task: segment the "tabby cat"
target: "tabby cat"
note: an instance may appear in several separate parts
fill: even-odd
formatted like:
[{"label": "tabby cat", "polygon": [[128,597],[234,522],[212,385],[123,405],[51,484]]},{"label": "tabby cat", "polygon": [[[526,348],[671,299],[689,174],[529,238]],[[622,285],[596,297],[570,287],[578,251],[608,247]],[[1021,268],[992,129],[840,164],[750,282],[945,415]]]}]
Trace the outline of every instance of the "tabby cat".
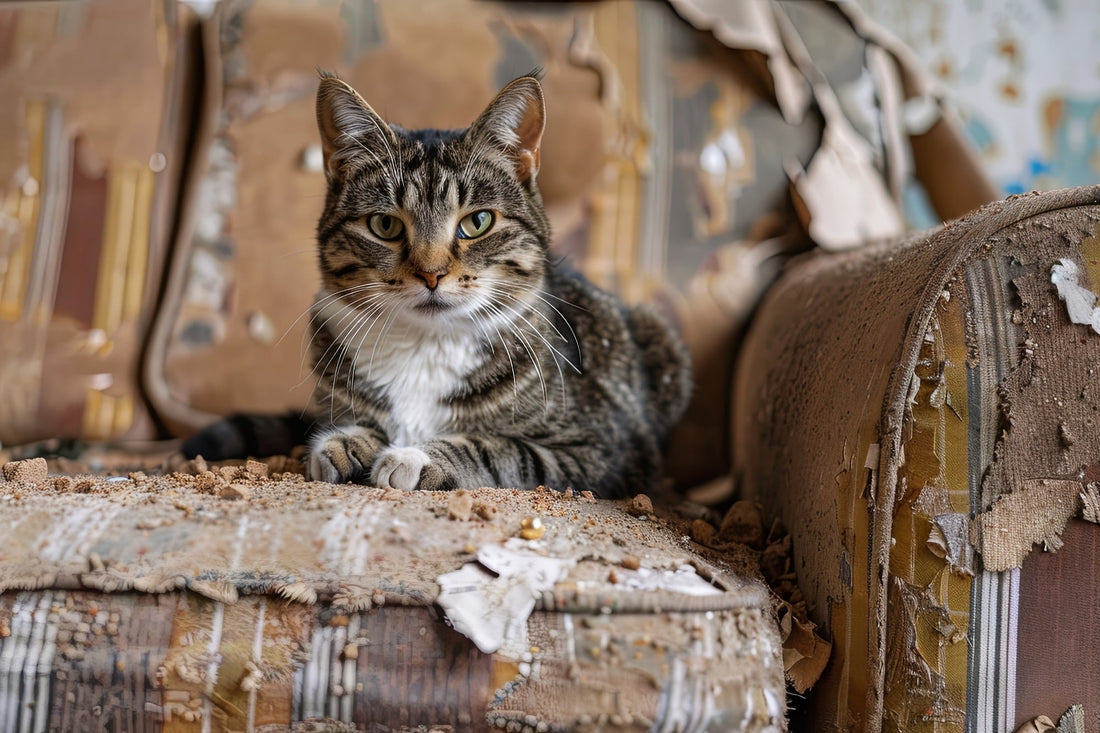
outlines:
[{"label": "tabby cat", "polygon": [[311,357],[319,380],[309,411],[313,422],[307,470],[315,480],[362,483],[404,490],[491,486],[575,488],[608,498],[651,489],[660,472],[661,445],[686,407],[691,386],[687,352],[667,325],[648,307],[627,307],[551,257],[549,226],[536,182],[545,117],[542,89],[536,76],[523,76],[508,84],[466,130],[407,130],[382,120],[353,88],[335,76],[323,72],[316,103],[328,192],[317,232],[322,287],[311,309]]}]

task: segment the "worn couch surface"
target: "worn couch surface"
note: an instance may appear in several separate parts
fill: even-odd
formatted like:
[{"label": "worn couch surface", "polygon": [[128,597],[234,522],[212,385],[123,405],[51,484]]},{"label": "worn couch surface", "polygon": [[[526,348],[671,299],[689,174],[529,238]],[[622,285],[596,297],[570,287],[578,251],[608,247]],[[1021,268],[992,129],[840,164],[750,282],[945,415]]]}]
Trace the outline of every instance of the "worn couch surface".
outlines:
[{"label": "worn couch surface", "polygon": [[1100,186],[1013,197],[920,237],[839,255],[813,254],[792,265],[761,305],[742,354],[735,393],[736,474],[745,493],[775,511],[791,529],[800,581],[818,623],[830,629],[835,656],[812,700],[818,729],[1011,731],[1037,717],[1066,720],[1064,730],[1098,730],[1095,589],[1100,401]]}]

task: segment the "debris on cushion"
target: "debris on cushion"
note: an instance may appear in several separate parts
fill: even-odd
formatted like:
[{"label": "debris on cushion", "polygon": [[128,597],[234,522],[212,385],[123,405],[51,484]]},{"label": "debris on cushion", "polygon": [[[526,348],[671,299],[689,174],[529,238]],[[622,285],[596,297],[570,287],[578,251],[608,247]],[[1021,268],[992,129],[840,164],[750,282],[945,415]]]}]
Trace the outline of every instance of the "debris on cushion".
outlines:
[{"label": "debris on cushion", "polygon": [[1051,282],[1055,285],[1060,299],[1065,302],[1069,318],[1072,323],[1090,326],[1095,332],[1100,333],[1100,308],[1096,307],[1097,295],[1079,283],[1079,275],[1077,263],[1067,259],[1060,259],[1051,269]]},{"label": "debris on cushion", "polygon": [[645,494],[638,494],[630,500],[625,511],[634,516],[647,516],[653,514],[653,503],[649,496]]},{"label": "debris on cushion", "polygon": [[1025,722],[1015,729],[1014,733],[1057,733],[1057,727],[1051,719],[1045,715],[1041,715]]},{"label": "debris on cushion", "polygon": [[[473,563],[483,567],[484,548],[521,542],[531,553],[573,561],[566,581],[554,583],[549,596],[542,584],[522,591],[570,608],[592,602],[626,592],[639,607],[668,610],[699,593],[752,587],[752,580],[766,580],[774,595],[770,603],[762,591],[758,601],[783,617],[784,655],[788,678],[801,691],[811,684],[829,646],[814,634],[790,562],[790,537],[778,522],[767,531],[760,505],[738,501],[721,521],[713,511],[686,513],[663,494],[657,503],[644,493],[622,501],[599,501],[589,492],[497,489],[445,492],[404,492],[306,481],[300,455],[233,461],[186,460],[173,452],[124,455],[97,451],[89,461],[82,456],[14,461],[5,466],[4,475],[19,473],[21,481],[0,483],[0,521],[5,511],[26,511],[30,504],[56,524],[80,512],[96,511],[98,518],[82,529],[87,556],[50,563],[38,555],[17,558],[0,577],[0,589],[67,584],[104,590],[158,592],[182,586],[229,603],[246,593],[272,593],[313,603],[323,599],[360,609],[384,603],[431,603],[437,599],[445,579]],[[417,580],[390,585],[412,556],[417,558]],[[294,548],[271,541],[281,530],[303,538]],[[441,520],[463,524],[453,530],[425,531],[428,523]],[[475,624],[481,645],[507,644]],[[84,469],[76,475],[46,475],[47,467]],[[308,546],[316,559],[304,573],[301,551]],[[140,533],[140,553],[133,555],[136,544],[126,539]]]},{"label": "debris on cushion", "polygon": [[575,559],[546,557],[516,544],[505,543],[504,546],[486,545],[479,550],[476,563],[468,563],[458,570],[438,577],[441,590],[437,600],[455,630],[470,638],[482,652],[493,653],[508,645],[507,656],[518,658],[530,647],[527,634],[527,619],[535,608],[536,601],[541,594],[552,590],[557,583],[565,579],[567,572],[575,563]]},{"label": "debris on cushion", "polygon": [[24,460],[12,461],[3,465],[3,476],[7,481],[32,482],[42,482],[47,478],[48,468],[46,460],[40,457]]},{"label": "debris on cushion", "polygon": [[[44,584],[155,592],[180,586],[224,600],[248,593],[269,593],[314,599],[333,599],[351,582],[392,601],[430,603],[438,594],[437,578],[461,567],[486,546],[517,540],[536,553],[578,560],[567,585],[556,590],[558,603],[583,603],[614,588],[630,588],[632,573],[682,573],[700,563],[699,547],[690,542],[688,524],[644,497],[624,501],[598,501],[588,492],[486,488],[449,492],[399,492],[358,485],[310,482],[300,472],[283,470],[302,465],[297,458],[210,462],[168,455],[160,463],[110,458],[110,466],[143,468],[115,475],[46,475],[44,458],[9,463],[5,473],[34,479],[0,482],[0,524],[9,516],[39,514],[34,537],[55,536],[84,549],[62,554],[17,536],[0,569],[0,589],[38,587]],[[690,573],[719,589],[752,587],[749,581],[760,576],[753,550],[736,548],[710,557],[713,566]],[[418,581],[387,587],[387,580],[400,576],[410,557],[416,558]],[[672,609],[678,592],[670,585],[643,602]],[[616,568],[618,584],[608,583],[608,567]],[[626,505],[646,513],[628,514]],[[462,523],[452,529],[438,521]],[[279,538],[297,536],[293,544]]]},{"label": "debris on cushion", "polygon": [[752,552],[759,572],[773,593],[773,603],[779,619],[785,672],[789,683],[800,695],[809,690],[823,673],[831,653],[831,644],[816,632],[816,626],[809,618],[809,611],[793,568],[791,537],[781,522],[775,519],[766,533],[763,507],[758,503],[742,500],[731,505],[717,528],[703,519],[695,519],[691,526],[692,538],[700,544],[731,555],[741,552]]},{"label": "debris on cushion", "polygon": [[470,519],[473,508],[474,500],[470,492],[464,489],[460,489],[453,492],[449,498],[447,504],[447,509],[448,517],[453,520],[467,521]]}]

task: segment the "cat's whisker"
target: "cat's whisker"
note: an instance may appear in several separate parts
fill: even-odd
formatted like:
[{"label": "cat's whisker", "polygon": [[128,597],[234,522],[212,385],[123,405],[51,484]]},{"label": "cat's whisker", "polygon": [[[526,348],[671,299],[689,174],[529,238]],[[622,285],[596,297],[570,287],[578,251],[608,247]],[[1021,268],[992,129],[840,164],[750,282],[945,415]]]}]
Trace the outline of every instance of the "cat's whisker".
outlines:
[{"label": "cat's whisker", "polygon": [[[306,336],[313,337],[314,333],[323,330],[334,317],[344,318],[349,315],[346,309],[340,309],[330,315],[320,324],[315,323],[316,319],[324,312],[322,305],[334,298],[352,293],[357,293],[357,298],[352,302],[351,306],[369,314],[373,302],[381,297],[379,293],[367,292],[375,288],[376,283],[367,283],[340,291],[325,296],[317,301],[311,310],[315,311],[302,338],[303,342],[300,346],[301,359],[300,364],[300,371],[307,352],[305,341]],[[315,362],[314,369],[301,381],[303,382],[314,374],[317,365]],[[306,314],[302,313],[296,321],[300,319]]]},{"label": "cat's whisker", "polygon": [[385,283],[368,282],[330,293],[321,298],[314,301],[310,306],[303,310],[285,330],[276,342],[277,346],[307,314],[314,313],[307,325],[312,326],[314,321],[319,315],[319,307],[342,296],[374,289],[385,288]]},{"label": "cat's whisker", "polygon": [[563,304],[584,312],[590,312],[589,309],[542,289],[540,289],[532,292],[538,297],[542,298],[543,296],[551,298]]},{"label": "cat's whisker", "polygon": [[486,289],[493,295],[506,297],[518,304],[526,310],[531,311],[544,320],[547,324],[563,341],[567,341],[566,337],[561,332],[550,318],[529,303],[513,294],[506,288],[504,283],[489,281]]},{"label": "cat's whisker", "polygon": [[[314,375],[332,348],[340,343],[340,337],[354,326],[363,318],[370,318],[374,311],[373,301],[382,299],[376,294],[370,294],[363,303],[368,309],[350,313],[346,310],[339,310],[331,314],[320,324],[316,327],[316,331],[327,330],[333,334],[333,329],[327,329],[328,324],[335,318],[341,319],[337,331],[334,335],[333,341],[322,355],[316,359],[313,369],[299,384]],[[349,325],[344,325],[343,320],[349,318],[353,319]],[[327,369],[332,358],[322,365]]]},{"label": "cat's whisker", "polygon": [[[368,329],[382,305],[377,305],[373,310],[365,312],[357,312],[351,324],[343,327],[333,337],[332,341],[321,356],[317,358],[314,369],[318,376],[318,382],[314,389],[314,394],[327,380],[330,406],[330,419],[336,419],[333,410],[335,403],[335,389],[339,383],[340,371],[350,345],[347,339],[349,335],[353,338],[365,324]],[[346,388],[348,395],[354,396],[355,392],[349,377]],[[352,410],[354,414],[354,404]]]},{"label": "cat's whisker", "polygon": [[395,320],[400,309],[389,304],[390,312],[380,331],[378,336],[375,341],[366,371],[368,376],[373,372],[373,367],[378,348],[384,339],[386,332]]},{"label": "cat's whisker", "polygon": [[[519,397],[518,382],[516,374],[515,365],[506,341],[503,336],[497,330],[497,335],[504,349],[508,361],[512,376],[513,395],[512,408],[512,419],[513,425],[516,421],[516,415],[518,407]],[[491,346],[492,341],[490,337],[489,341]]]},{"label": "cat's whisker", "polygon": [[[534,347],[515,323],[514,320],[510,321],[505,319],[508,328],[511,332],[522,345],[532,364],[538,377],[543,398],[544,412],[548,412],[549,408],[549,399],[544,375],[540,361]],[[490,307],[496,310],[500,315],[504,316],[502,309],[508,307],[497,303],[492,303]]]},{"label": "cat's whisker", "polygon": [[[358,360],[358,356],[366,339],[370,333],[378,319],[377,315],[373,315],[366,324],[366,328],[359,337],[354,353],[351,358],[347,359],[347,349],[342,356],[342,363],[346,363],[348,372],[346,380],[346,389],[350,395],[356,395],[355,380],[357,376],[356,364]],[[349,400],[354,422],[356,417],[354,400]],[[372,313],[380,314],[387,304],[383,303]],[[350,339],[354,339],[356,334],[352,333]]]},{"label": "cat's whisker", "polygon": [[[547,347],[552,352],[564,361],[579,374],[582,374],[582,370],[563,353],[552,345],[546,337],[528,320],[519,312],[501,303],[500,306],[506,309],[529,326],[531,330]],[[547,317],[536,309],[529,309],[544,319],[563,341],[567,341],[566,337],[561,333]],[[526,305],[523,301],[501,290],[489,290],[493,294],[508,297],[522,305]],[[562,376],[563,387],[564,389],[564,380]],[[557,359],[554,364],[557,365]]]},{"label": "cat's whisker", "polygon": [[[354,376],[354,362],[347,362],[347,354],[356,335],[366,327],[365,336],[377,320],[377,316],[386,305],[382,302],[366,311],[358,311],[352,324],[342,329],[334,338],[332,345],[340,345],[325,361],[323,373],[327,374],[331,368],[331,382],[329,394],[330,410],[330,420],[335,420],[336,388],[339,381],[341,367],[348,365],[348,374],[345,386],[347,406],[345,412],[351,412],[354,421],[356,391],[352,380]],[[327,348],[325,354],[330,353]]]},{"label": "cat's whisker", "polygon": [[468,315],[471,321],[479,333],[485,338],[486,344],[489,348],[491,355],[495,355],[495,348],[492,340],[478,316],[476,312],[472,312]]},{"label": "cat's whisker", "polygon": [[[496,334],[502,345],[512,374],[513,397],[512,404],[512,422],[515,424],[519,398],[518,385],[515,369],[515,366],[503,335],[497,329]],[[471,312],[470,318],[476,328],[484,337],[490,351],[490,354],[495,356],[496,353],[492,335],[487,329],[487,325],[483,323],[476,312]]]},{"label": "cat's whisker", "polygon": [[[553,347],[546,338],[529,320],[516,310],[502,303],[497,303],[498,306],[512,313],[526,324],[534,335],[554,354],[558,356],[577,371],[580,375],[580,370],[563,354]],[[558,359],[552,359],[559,376],[559,383],[561,388],[563,404],[566,400],[565,391],[565,379]]]},{"label": "cat's whisker", "polygon": [[[587,309],[574,304],[569,301],[552,294],[544,290],[539,289],[530,291],[532,295],[554,311],[562,320],[566,325],[569,330],[572,337],[572,342],[577,350],[578,361],[583,364],[583,356],[581,342],[573,328],[572,324],[562,311],[549,301],[546,296],[552,297],[564,304],[578,309],[588,313]],[[579,365],[571,365],[580,373]],[[558,331],[559,335],[565,340],[565,337]],[[501,285],[508,285],[506,282]]]}]

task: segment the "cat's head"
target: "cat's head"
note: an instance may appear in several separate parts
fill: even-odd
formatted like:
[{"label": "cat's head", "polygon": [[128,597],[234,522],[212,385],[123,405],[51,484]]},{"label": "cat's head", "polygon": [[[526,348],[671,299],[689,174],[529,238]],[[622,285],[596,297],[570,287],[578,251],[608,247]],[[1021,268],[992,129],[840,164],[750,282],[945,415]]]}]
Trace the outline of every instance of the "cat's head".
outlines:
[{"label": "cat's head", "polygon": [[384,305],[438,324],[473,319],[503,320],[536,297],[547,267],[549,228],[536,183],[545,115],[541,86],[535,76],[520,77],[503,88],[471,126],[463,130],[407,130],[383,120],[351,86],[334,76],[322,73],[316,104],[328,193],[318,229],[320,267],[325,290],[363,309]]}]

